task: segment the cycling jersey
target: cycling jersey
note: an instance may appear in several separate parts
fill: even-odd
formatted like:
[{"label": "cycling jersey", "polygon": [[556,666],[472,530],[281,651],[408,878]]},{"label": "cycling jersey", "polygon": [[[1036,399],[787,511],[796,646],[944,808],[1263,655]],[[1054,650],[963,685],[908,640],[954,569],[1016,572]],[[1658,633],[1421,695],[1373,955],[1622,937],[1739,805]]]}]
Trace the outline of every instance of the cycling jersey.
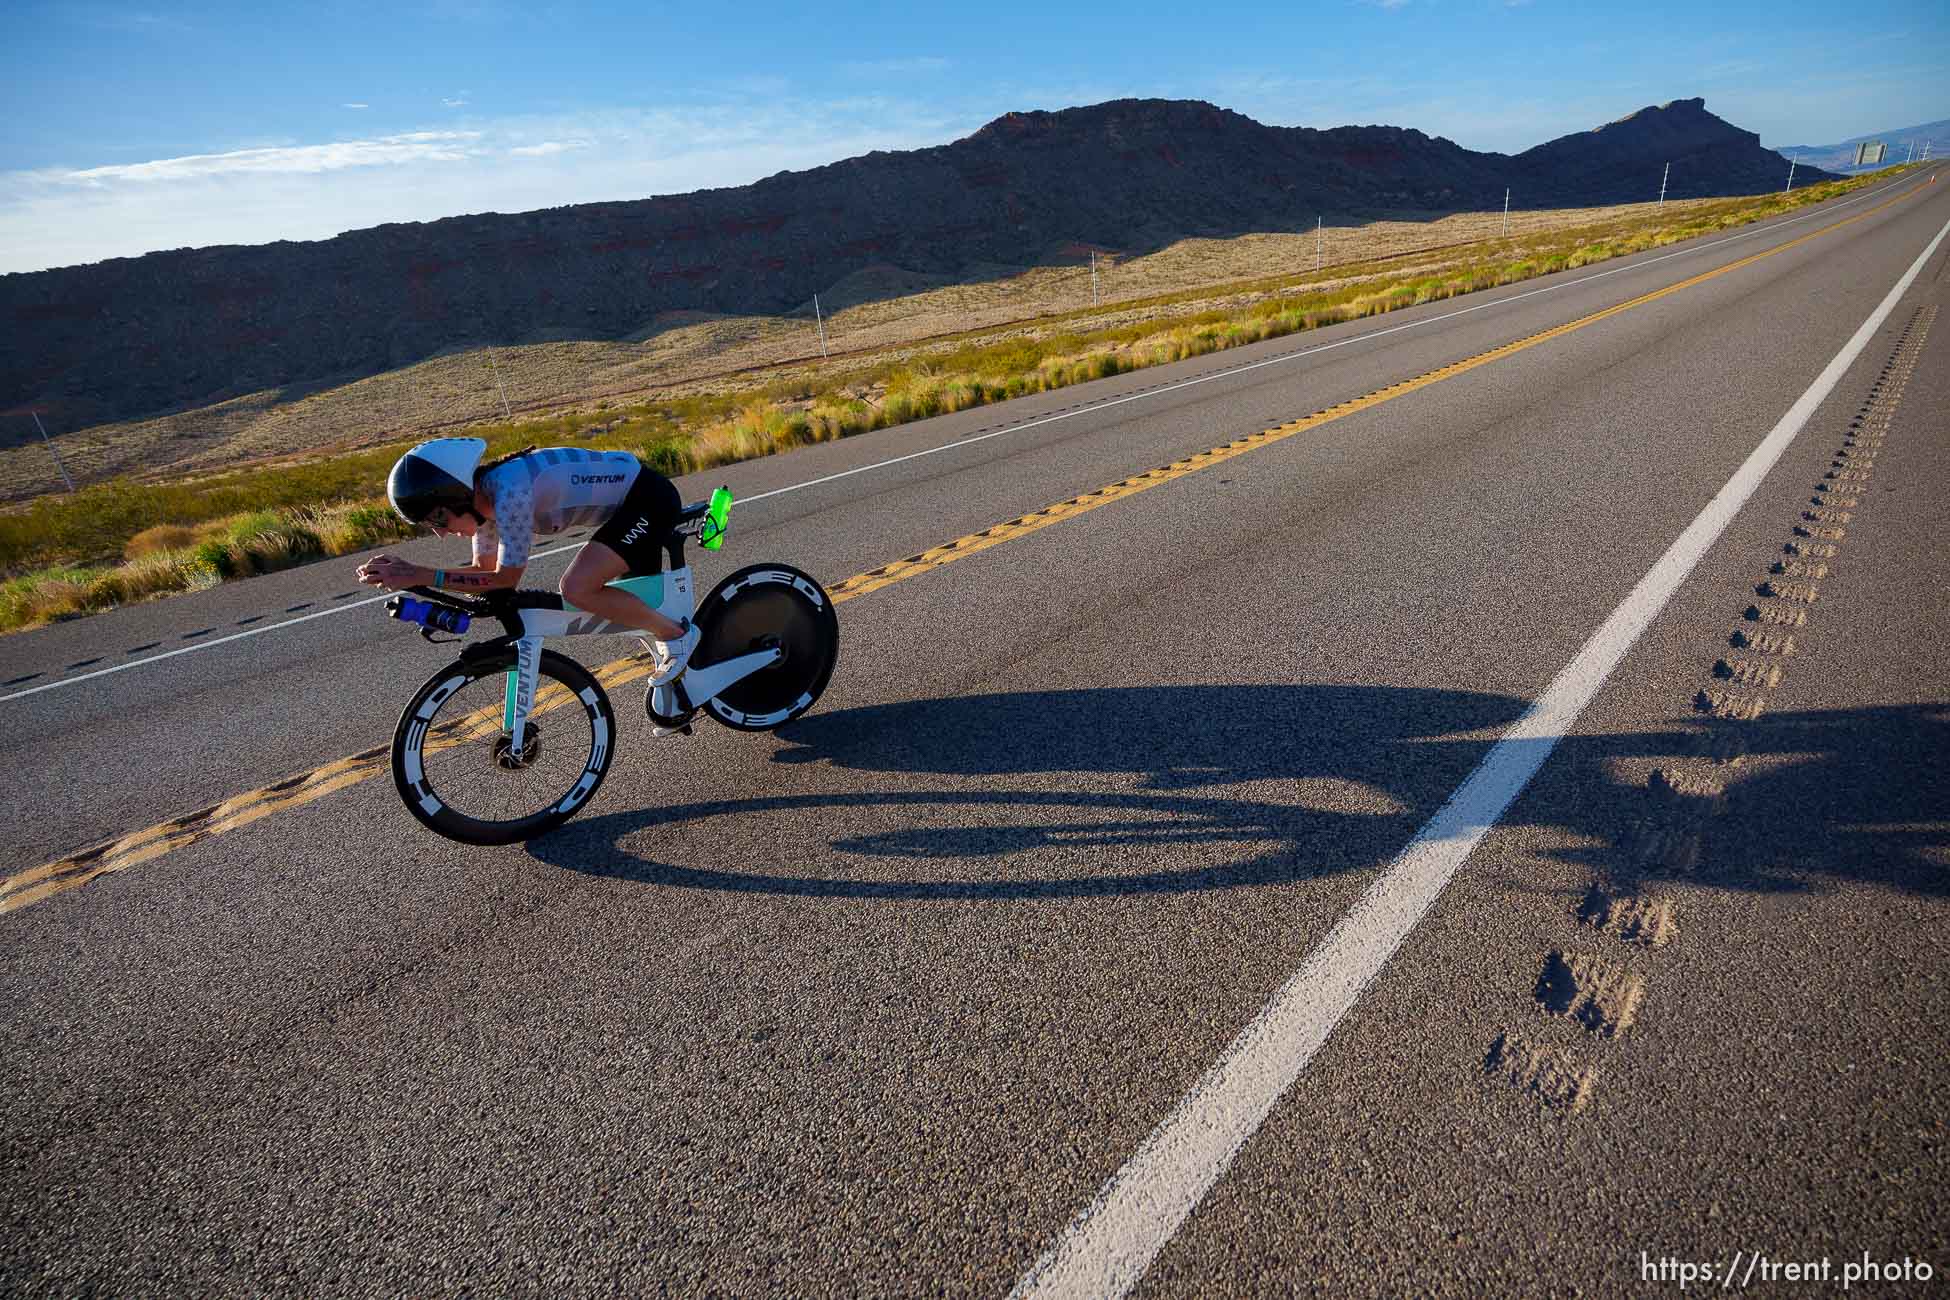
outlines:
[{"label": "cycling jersey", "polygon": [[536,535],[608,522],[644,471],[633,454],[617,451],[599,451],[580,448],[548,448],[525,453],[486,472],[478,483],[492,505],[494,518],[482,522],[471,542],[474,564],[485,567],[493,557],[503,569],[526,566]]}]

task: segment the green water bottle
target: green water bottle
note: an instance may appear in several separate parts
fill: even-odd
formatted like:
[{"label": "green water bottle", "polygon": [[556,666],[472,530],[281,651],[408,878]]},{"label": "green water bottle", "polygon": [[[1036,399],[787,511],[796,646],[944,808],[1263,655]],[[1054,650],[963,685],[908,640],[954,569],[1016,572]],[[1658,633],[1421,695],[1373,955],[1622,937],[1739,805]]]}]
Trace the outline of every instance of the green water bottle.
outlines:
[{"label": "green water bottle", "polygon": [[705,521],[699,533],[704,548],[712,550],[720,549],[727,526],[728,513],[734,497],[728,486],[722,486],[715,490],[710,500]]}]

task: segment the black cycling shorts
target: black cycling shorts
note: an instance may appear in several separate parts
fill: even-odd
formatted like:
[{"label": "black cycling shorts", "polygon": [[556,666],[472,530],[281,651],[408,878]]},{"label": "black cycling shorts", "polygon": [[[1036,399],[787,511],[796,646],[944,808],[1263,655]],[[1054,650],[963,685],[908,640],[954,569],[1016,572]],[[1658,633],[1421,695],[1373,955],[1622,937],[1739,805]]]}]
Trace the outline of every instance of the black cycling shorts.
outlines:
[{"label": "black cycling shorts", "polygon": [[629,491],[606,522],[597,528],[590,540],[616,551],[628,564],[627,577],[662,573],[666,542],[678,523],[683,503],[673,482],[643,465]]}]

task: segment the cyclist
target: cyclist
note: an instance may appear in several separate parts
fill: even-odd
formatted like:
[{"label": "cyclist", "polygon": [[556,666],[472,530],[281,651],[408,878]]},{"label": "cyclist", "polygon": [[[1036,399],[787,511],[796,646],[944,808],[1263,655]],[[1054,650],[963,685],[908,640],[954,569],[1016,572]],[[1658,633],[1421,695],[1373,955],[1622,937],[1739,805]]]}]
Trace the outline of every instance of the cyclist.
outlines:
[{"label": "cyclist", "polygon": [[653,688],[674,680],[684,669],[699,637],[691,619],[679,623],[661,615],[628,591],[606,585],[619,578],[662,572],[665,540],[678,521],[682,500],[673,484],[626,452],[563,447],[527,450],[481,464],[487,443],[479,438],[448,437],[420,443],[400,458],[389,475],[388,496],[395,510],[409,522],[429,526],[437,536],[471,537],[472,563],[459,569],[433,569],[384,553],[357,570],[361,583],[389,589],[428,586],[476,594],[518,585],[536,536],[593,524],[597,527],[561,579],[560,593],[571,605],[615,623],[648,633],[656,664],[650,683]]}]

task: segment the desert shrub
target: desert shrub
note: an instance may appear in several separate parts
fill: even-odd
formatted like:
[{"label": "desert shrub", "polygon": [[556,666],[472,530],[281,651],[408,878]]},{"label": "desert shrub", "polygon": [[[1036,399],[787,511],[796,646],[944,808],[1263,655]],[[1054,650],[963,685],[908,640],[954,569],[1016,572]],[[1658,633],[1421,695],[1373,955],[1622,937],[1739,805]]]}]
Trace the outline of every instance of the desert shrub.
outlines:
[{"label": "desert shrub", "polygon": [[299,524],[288,522],[278,526],[258,531],[234,545],[241,567],[252,573],[268,573],[324,556],[325,551],[319,537],[313,530]]},{"label": "desert shrub", "polygon": [[238,576],[236,558],[230,546],[220,539],[211,538],[197,544],[191,551],[192,561],[199,567],[210,570],[225,580]]},{"label": "desert shrub", "polygon": [[667,438],[651,444],[640,451],[640,459],[653,470],[667,477],[678,477],[692,470],[688,446],[685,440]]},{"label": "desert shrub", "polygon": [[124,559],[131,561],[156,554],[183,549],[196,539],[194,530],[188,526],[173,523],[154,525],[137,533],[123,546]]}]

